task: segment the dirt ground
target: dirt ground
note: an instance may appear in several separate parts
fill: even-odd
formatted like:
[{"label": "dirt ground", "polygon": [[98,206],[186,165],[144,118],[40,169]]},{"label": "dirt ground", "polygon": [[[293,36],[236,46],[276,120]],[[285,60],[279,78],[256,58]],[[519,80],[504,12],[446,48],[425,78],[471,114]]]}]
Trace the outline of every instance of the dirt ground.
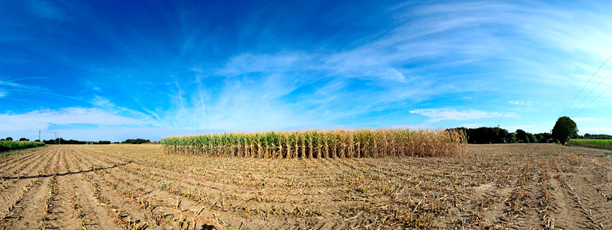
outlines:
[{"label": "dirt ground", "polygon": [[66,145],[49,147],[0,158],[0,229],[307,229],[404,229],[408,228],[483,229],[612,229],[612,160],[608,154],[599,151],[548,144],[502,144],[498,145],[469,145],[469,156],[455,158],[305,159],[289,159],[219,158],[163,154],[160,145]]}]

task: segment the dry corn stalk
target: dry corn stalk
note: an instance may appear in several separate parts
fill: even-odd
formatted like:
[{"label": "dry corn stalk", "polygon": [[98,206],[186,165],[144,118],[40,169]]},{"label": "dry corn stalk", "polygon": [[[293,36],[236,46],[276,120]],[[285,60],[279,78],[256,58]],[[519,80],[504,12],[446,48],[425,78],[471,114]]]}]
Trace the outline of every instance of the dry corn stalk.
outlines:
[{"label": "dry corn stalk", "polygon": [[467,144],[465,135],[459,131],[436,129],[419,129],[413,130],[405,128],[400,128],[382,129],[322,130],[315,130],[275,132],[230,133],[165,137],[161,141],[167,153],[180,154],[264,158],[345,158],[368,157],[443,156],[460,156],[467,153]]}]

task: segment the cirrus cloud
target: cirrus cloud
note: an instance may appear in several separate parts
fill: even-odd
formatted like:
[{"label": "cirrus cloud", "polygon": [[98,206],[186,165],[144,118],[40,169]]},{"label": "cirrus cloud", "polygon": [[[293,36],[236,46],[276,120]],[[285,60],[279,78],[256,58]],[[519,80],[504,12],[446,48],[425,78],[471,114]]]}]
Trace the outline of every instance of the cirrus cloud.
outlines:
[{"label": "cirrus cloud", "polygon": [[597,117],[580,117],[576,118],[573,118],[574,120],[579,121],[586,121],[599,122],[612,121],[612,119],[611,118]]},{"label": "cirrus cloud", "polygon": [[67,125],[82,124],[102,126],[136,125],[146,125],[150,123],[140,120],[113,114],[101,109],[95,108],[88,108],[70,107],[58,110],[50,110],[38,112],[30,112],[23,114],[12,114],[10,113],[0,114],[0,118],[3,122],[0,123],[0,132],[8,132],[22,130],[32,130],[41,129],[46,130],[52,125]]},{"label": "cirrus cloud", "polygon": [[447,120],[470,120],[487,118],[500,117],[512,117],[517,116],[513,113],[488,112],[484,111],[471,109],[461,111],[456,109],[446,108],[439,109],[420,109],[409,111],[412,113],[422,115],[431,118],[426,122],[431,123]]}]

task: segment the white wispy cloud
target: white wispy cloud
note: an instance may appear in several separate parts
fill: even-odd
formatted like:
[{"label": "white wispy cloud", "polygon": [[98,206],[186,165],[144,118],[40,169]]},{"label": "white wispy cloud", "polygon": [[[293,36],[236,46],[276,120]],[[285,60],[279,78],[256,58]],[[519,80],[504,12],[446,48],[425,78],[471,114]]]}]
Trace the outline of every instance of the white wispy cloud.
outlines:
[{"label": "white wispy cloud", "polygon": [[484,125],[476,123],[471,123],[469,124],[463,124],[459,125],[462,127],[471,128],[476,128],[483,127]]},{"label": "white wispy cloud", "polygon": [[[488,32],[476,29],[478,26],[488,24],[495,15],[491,14],[484,16],[472,16],[488,5],[477,6],[473,4],[462,7],[452,7],[453,13],[460,14],[464,17],[446,17],[447,8],[433,8],[415,9],[419,14],[430,15],[425,19],[407,20],[397,27],[392,29],[379,38],[356,47],[338,52],[327,53],[313,52],[293,52],[278,54],[255,54],[249,53],[241,54],[230,59],[216,74],[228,76],[234,76],[247,73],[262,72],[314,71],[321,72],[328,76],[347,78],[358,78],[377,81],[383,80],[406,83],[412,79],[421,83],[425,80],[433,81],[432,79],[418,74],[413,70],[401,66],[427,59],[436,59],[441,58],[441,62],[420,66],[420,69],[433,68],[441,68],[448,65],[457,65],[468,59],[477,60],[498,53],[503,46],[501,41]],[[409,13],[401,12],[407,9],[400,7],[392,13],[401,15]],[[450,32],[454,33],[452,37],[446,35]],[[460,62],[456,61],[461,58],[466,58]],[[480,37],[475,41],[474,36]],[[501,11],[506,8],[496,10]]]},{"label": "white wispy cloud", "polygon": [[[373,111],[383,111],[403,103],[408,104],[450,93],[476,92],[468,98],[486,98],[481,93],[496,92],[492,96],[502,105],[507,102],[518,108],[530,108],[540,106],[542,102],[557,100],[559,90],[580,88],[595,69],[611,53],[600,47],[609,47],[611,39],[606,35],[611,27],[601,12],[560,8],[542,2],[527,6],[517,3],[504,3],[480,1],[420,5],[416,7],[399,7],[383,14],[396,16],[394,27],[385,27],[380,33],[346,46],[332,47],[333,51],[327,50],[325,39],[317,43],[316,49],[284,47],[282,51],[258,49],[236,53],[216,67],[209,69],[200,65],[189,65],[191,71],[225,77],[219,87],[212,87],[198,81],[199,87],[189,87],[187,83],[176,84],[176,89],[168,93],[172,107],[156,115],[162,127],[190,127],[226,130],[254,130],[337,124],[348,118],[358,117]],[[479,110],[464,110],[443,108],[410,111],[428,117],[430,123],[446,120],[471,120],[496,117],[516,117],[513,113],[490,112]],[[477,69],[494,67],[498,72],[467,75],[457,74],[473,67]],[[358,79],[362,85],[372,85],[379,90],[370,92],[357,87],[351,88],[350,80]],[[312,91],[295,93],[305,88],[316,88]],[[269,33],[271,40],[277,37]],[[520,127],[533,128],[529,125]]]},{"label": "white wispy cloud", "polygon": [[[182,135],[192,135],[223,132],[223,130],[201,129],[185,129],[173,128],[151,127],[132,127],[110,126],[101,127],[95,128],[95,130],[84,128],[62,128],[50,130],[42,130],[41,135],[41,139],[52,139],[56,136],[54,132],[57,132],[57,136],[67,140],[68,139],[72,139],[86,141],[108,140],[113,141],[122,141],[127,139],[140,138],[149,139],[152,141],[158,141],[163,137]],[[38,139],[38,129],[36,130],[16,130],[9,132],[0,132],[0,138],[4,138],[9,136],[14,139],[24,137],[33,140]]]},{"label": "white wispy cloud", "polygon": [[525,106],[529,106],[532,105],[532,102],[530,101],[523,102],[519,101],[509,101],[510,104],[519,105]]},{"label": "white wispy cloud", "polygon": [[412,113],[421,115],[426,116],[430,118],[427,122],[432,123],[441,121],[446,120],[470,120],[487,118],[500,117],[512,117],[517,115],[511,113],[489,112],[484,111],[471,109],[467,110],[460,110],[448,108],[442,108],[440,109],[420,109],[409,111]]},{"label": "white wispy cloud", "polygon": [[[58,137],[61,137],[65,139],[88,140],[99,140],[122,141],[128,139],[139,138],[148,139],[152,141],[158,141],[163,137],[182,135],[191,135],[204,134],[216,132],[223,132],[220,130],[215,130],[209,129],[205,130],[201,129],[186,129],[172,128],[150,127],[124,127],[111,126],[105,127],[96,128],[96,132],[93,132],[89,129],[69,129],[71,128],[52,130],[58,132]],[[54,137],[52,132],[44,132],[43,135],[46,134],[42,139],[51,139]],[[30,134],[26,132],[15,132],[14,136],[27,136]]]},{"label": "white wispy cloud", "polygon": [[55,124],[83,124],[106,125],[141,125],[148,124],[147,122],[129,117],[119,116],[100,109],[92,108],[65,108],[58,111],[43,111],[42,114],[50,123]]},{"label": "white wispy cloud", "polygon": [[[0,114],[0,118],[3,122],[0,123],[0,132],[8,133],[21,130],[32,130],[47,129],[52,125],[60,125],[83,124],[108,126],[125,125],[145,125],[150,123],[129,117],[119,116],[97,108],[85,108],[71,107],[58,110],[44,110],[39,113],[35,112],[31,112],[23,114]],[[38,121],[37,116],[42,116],[43,121]]]},{"label": "white wispy cloud", "polygon": [[612,118],[596,117],[580,117],[576,118],[572,118],[573,120],[580,121],[600,122],[612,121]]},{"label": "white wispy cloud", "polygon": [[[99,96],[100,95],[95,95],[93,99],[88,102],[94,105],[112,113],[115,114],[133,118],[155,124],[155,120],[159,121],[160,119],[158,115],[154,112],[141,105],[143,110],[150,114],[148,114],[132,109],[124,107],[118,106],[107,98]],[[136,102],[139,104],[141,103]]]},{"label": "white wispy cloud", "polygon": [[277,75],[273,75],[257,81],[241,81],[237,79],[228,79],[223,87],[212,89],[205,88],[201,83],[197,92],[189,95],[184,95],[185,89],[178,83],[174,95],[170,95],[173,108],[159,115],[162,117],[161,126],[166,127],[192,128],[224,130],[247,130],[276,129],[303,124],[304,126],[311,125],[311,119],[305,119],[313,112],[305,112],[299,113],[302,107],[308,105],[308,101],[304,100],[299,104],[287,104],[282,102],[280,98],[292,92],[295,88],[298,80],[288,81]]},{"label": "white wispy cloud", "polygon": [[[78,116],[91,116],[91,120],[102,119],[109,114],[129,125],[150,124],[161,128],[239,131],[368,124],[397,124],[402,122],[401,118],[386,119],[385,114],[399,110],[429,117],[428,122],[473,120],[496,117],[515,118],[516,114],[489,111],[509,111],[508,106],[527,114],[538,108],[555,113],[560,104],[569,102],[600,64],[612,53],[600,47],[612,47],[610,16],[605,11],[610,5],[594,6],[587,3],[578,8],[566,8],[542,2],[524,3],[518,2],[463,1],[439,3],[406,4],[375,14],[370,18],[393,18],[385,23],[370,25],[378,28],[353,37],[341,32],[332,36],[317,36],[297,42],[283,40],[296,31],[283,31],[282,35],[260,28],[262,23],[268,28],[277,27],[274,21],[265,21],[261,12],[252,12],[258,21],[248,28],[238,26],[229,40],[207,30],[215,25],[199,25],[201,18],[182,15],[176,32],[178,41],[142,30],[126,34],[110,20],[86,18],[91,37],[100,39],[100,51],[108,49],[113,55],[102,54],[72,45],[82,43],[77,32],[58,40],[71,39],[61,44],[31,43],[39,34],[16,37],[3,36],[0,40],[6,42],[27,41],[32,44],[29,52],[65,64],[70,70],[93,79],[88,94],[60,95],[61,89],[37,90],[24,86],[34,96],[60,98],[81,106],[92,106],[100,111],[82,112]],[[588,108],[596,108],[592,114],[587,109],[577,121],[607,122],[595,117],[606,116],[612,94],[608,93]],[[37,6],[30,9],[44,18],[55,19],[65,18],[67,11],[47,1],[30,1]],[[609,80],[595,87],[612,69],[609,64],[587,86],[583,96],[592,88],[597,89],[585,102],[602,92],[610,84]],[[443,108],[454,102],[465,108],[479,108],[473,103],[491,103],[487,111]],[[274,45],[248,44],[253,34],[263,37]],[[60,52],[77,48],[83,53],[95,53],[97,57],[87,60],[87,56]],[[435,106],[430,109],[414,109],[415,104],[423,102]],[[7,26],[8,21],[0,27],[11,31],[22,26]],[[149,80],[158,83],[147,89],[142,82]],[[465,126],[491,125],[479,120]],[[531,118],[520,120],[530,128]],[[178,56],[174,49],[178,43],[182,48]],[[342,20],[341,15],[334,15],[333,19]],[[543,125],[537,129],[545,130],[549,125]],[[56,28],[66,35],[71,32]],[[13,95],[0,92],[0,97]],[[45,106],[58,102],[49,100]],[[60,112],[65,109],[46,110]]]},{"label": "white wispy cloud", "polygon": [[280,54],[276,55],[262,54],[257,55],[246,53],[247,54],[242,54],[232,58],[221,68],[216,71],[215,74],[232,77],[244,74],[259,72],[282,72],[300,69],[305,70],[302,68],[310,69],[314,66],[298,66],[301,64],[307,63],[309,57],[303,54],[298,53],[288,54]]}]

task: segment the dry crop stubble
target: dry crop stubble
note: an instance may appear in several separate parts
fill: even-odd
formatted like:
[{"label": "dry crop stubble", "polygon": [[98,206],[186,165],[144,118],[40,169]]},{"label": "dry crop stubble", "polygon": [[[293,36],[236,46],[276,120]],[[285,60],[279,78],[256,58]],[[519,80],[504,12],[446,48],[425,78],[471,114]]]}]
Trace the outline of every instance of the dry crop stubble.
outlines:
[{"label": "dry crop stubble", "polygon": [[[337,215],[347,223],[363,217],[349,214],[357,207],[361,207],[360,212],[368,214],[386,212],[393,212],[393,204],[390,210],[374,210],[374,205],[359,201],[380,199],[381,195],[398,199],[407,191],[406,187],[414,191],[407,194],[411,201],[409,207],[396,207],[412,211],[412,215],[398,222],[406,225],[412,223],[416,226],[427,226],[442,213],[451,209],[468,210],[462,203],[461,194],[465,193],[464,188],[478,188],[490,184],[495,175],[501,175],[497,180],[505,187],[512,187],[512,183],[529,184],[529,172],[535,170],[533,166],[517,165],[518,163],[527,164],[532,161],[516,161],[516,157],[534,157],[519,152],[502,156],[507,158],[503,165],[484,154],[463,159],[447,158],[399,158],[369,159],[297,160],[275,159],[253,159],[182,156],[159,154],[160,158],[156,161],[152,160],[139,169],[143,176],[147,174],[146,169],[159,168],[158,172],[149,173],[147,177],[162,182],[183,180],[183,183],[166,183],[165,189],[188,198],[197,192],[204,198],[197,198],[199,202],[210,204],[209,210],[227,210],[226,205],[236,210],[242,210],[247,216],[268,213],[266,217],[274,216],[276,208],[283,214],[281,219],[293,215],[297,218],[314,218],[319,212],[326,216]],[[476,223],[485,216],[476,211],[471,214],[471,219],[465,218],[460,222],[464,225]],[[486,203],[477,205],[482,209],[497,199],[488,197],[475,201]],[[398,180],[396,184],[379,182],[391,177],[404,176],[404,181]],[[436,192],[447,197],[428,202],[430,194]],[[479,173],[487,167],[498,168],[495,174]],[[517,190],[519,201],[525,197],[525,191]],[[476,175],[462,175],[465,170],[478,172]],[[389,217],[382,216],[380,220],[390,224]],[[307,210],[309,206],[318,206],[320,210]],[[425,215],[416,216],[420,209],[425,210]],[[230,204],[223,199],[242,201]],[[401,217],[406,213],[398,211],[396,216]],[[223,220],[224,216],[216,215],[217,219]],[[278,194],[284,194],[283,199],[278,199]],[[451,193],[459,193],[454,199]],[[448,204],[445,199],[455,200]],[[181,178],[185,175],[190,175],[188,179]],[[227,224],[233,221],[228,220],[223,222]],[[443,174],[435,170],[444,170]],[[260,204],[269,204],[266,208]],[[325,212],[330,209],[336,212]]]},{"label": "dry crop stubble", "polygon": [[[388,228],[538,228],[543,229],[610,228],[612,224],[606,217],[611,212],[612,188],[610,184],[612,164],[609,157],[595,151],[576,149],[550,144],[506,144],[502,145],[469,145],[469,154],[459,157],[394,157],[368,158],[356,157],[336,158],[316,157],[316,146],[312,147],[315,159],[308,159],[308,146],[305,158],[262,158],[266,154],[263,148],[261,157],[221,157],[166,154],[160,145],[92,145],[53,146],[27,154],[10,156],[0,168],[7,188],[0,191],[1,197],[10,197],[7,201],[0,200],[0,210],[5,218],[0,223],[0,227],[15,229],[33,227],[67,228],[78,225],[86,229],[154,229],[159,228],[192,229],[210,228],[225,229],[313,228],[320,229],[357,228],[361,229]],[[40,222],[46,210],[45,201],[52,190],[48,220]],[[28,216],[26,210],[35,210]],[[37,203],[36,196],[42,194]],[[5,216],[8,209],[13,211]]]}]

